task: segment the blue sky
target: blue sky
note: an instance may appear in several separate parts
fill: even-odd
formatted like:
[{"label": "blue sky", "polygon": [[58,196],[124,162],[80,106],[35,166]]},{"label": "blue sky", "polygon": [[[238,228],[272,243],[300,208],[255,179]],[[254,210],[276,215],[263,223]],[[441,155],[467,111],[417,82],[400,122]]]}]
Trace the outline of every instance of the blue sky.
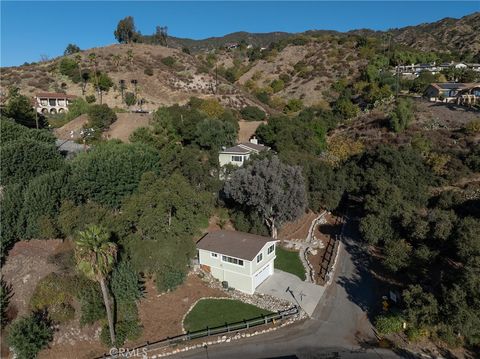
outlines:
[{"label": "blue sky", "polygon": [[83,49],[107,45],[115,42],[113,32],[119,20],[128,15],[133,16],[138,30],[145,34],[153,33],[156,25],[167,25],[170,35],[197,39],[213,36],[218,36],[237,31],[262,32],[278,31],[299,32],[311,29],[326,29],[344,31],[361,28],[368,28],[379,30],[436,21],[445,17],[460,17],[480,10],[480,1],[461,2],[457,1],[407,2],[382,1],[366,2],[359,1],[315,2],[237,2],[229,1],[207,2],[196,1],[192,2],[166,2],[110,1],[106,2],[90,1],[77,2],[71,1],[56,1],[52,2],[40,1],[5,1],[1,0],[1,66],[11,66],[39,60],[41,55],[52,57],[60,56],[68,43],[75,43]]}]

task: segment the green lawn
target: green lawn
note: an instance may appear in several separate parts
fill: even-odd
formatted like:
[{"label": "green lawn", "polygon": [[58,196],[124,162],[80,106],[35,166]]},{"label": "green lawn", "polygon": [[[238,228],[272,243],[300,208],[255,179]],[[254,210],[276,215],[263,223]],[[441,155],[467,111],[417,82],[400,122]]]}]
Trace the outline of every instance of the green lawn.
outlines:
[{"label": "green lawn", "polygon": [[223,299],[203,299],[198,302],[185,318],[183,323],[185,330],[193,332],[194,331],[205,329],[207,327],[212,328],[224,325],[227,323],[232,323],[257,317],[262,315],[271,314],[271,312],[257,307],[253,305],[247,304],[237,300]]},{"label": "green lawn", "polygon": [[295,251],[290,251],[277,246],[276,251],[276,257],[274,265],[276,269],[282,270],[282,271],[291,273],[297,276],[303,281],[306,279],[305,270],[299,256],[299,253]]}]

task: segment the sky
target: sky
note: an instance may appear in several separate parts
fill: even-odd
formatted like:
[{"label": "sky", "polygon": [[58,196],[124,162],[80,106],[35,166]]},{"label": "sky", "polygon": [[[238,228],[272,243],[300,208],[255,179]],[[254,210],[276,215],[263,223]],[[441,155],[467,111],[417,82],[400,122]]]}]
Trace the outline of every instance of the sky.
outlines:
[{"label": "sky", "polygon": [[480,1],[434,1],[418,2],[374,1],[370,2],[356,1],[312,1],[308,2],[292,1],[268,1],[264,2],[250,1],[237,2],[233,1],[216,1],[212,2],[194,1],[149,2],[139,1],[50,1],[1,1],[1,47],[0,66],[12,66],[39,60],[43,54],[51,58],[62,55],[67,44],[74,43],[84,49],[108,45],[116,42],[113,33],[119,20],[129,15],[134,17],[137,28],[144,34],[152,34],[157,25],[168,26],[169,34],[173,36],[199,39],[214,36],[218,36],[237,31],[260,32],[282,31],[291,32],[300,32],[313,29],[345,31],[362,28],[381,30],[437,21],[445,17],[453,17],[458,18],[480,10]]}]

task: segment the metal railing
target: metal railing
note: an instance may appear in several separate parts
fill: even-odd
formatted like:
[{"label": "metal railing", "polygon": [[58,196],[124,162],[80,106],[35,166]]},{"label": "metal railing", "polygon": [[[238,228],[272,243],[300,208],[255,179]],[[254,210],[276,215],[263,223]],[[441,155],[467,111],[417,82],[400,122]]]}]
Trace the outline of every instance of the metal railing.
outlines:
[{"label": "metal railing", "polygon": [[187,342],[191,340],[240,331],[259,326],[283,320],[299,313],[298,305],[297,307],[296,305],[288,309],[274,313],[250,319],[224,325],[212,328],[208,328],[197,331],[191,332],[173,337],[164,339],[154,342],[146,342],[146,344],[132,348],[124,348],[124,353],[106,354],[94,359],[110,359],[131,357],[133,353],[142,353],[174,346]]}]

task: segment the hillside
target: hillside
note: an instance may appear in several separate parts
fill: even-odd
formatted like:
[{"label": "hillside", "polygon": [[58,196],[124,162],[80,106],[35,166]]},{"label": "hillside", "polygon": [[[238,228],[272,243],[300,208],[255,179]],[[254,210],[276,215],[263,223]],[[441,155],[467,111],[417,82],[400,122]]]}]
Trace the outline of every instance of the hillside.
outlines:
[{"label": "hillside", "polygon": [[[135,92],[135,87],[131,81],[138,80],[136,88],[137,97],[145,99],[144,110],[155,110],[161,105],[170,105],[187,102],[190,97],[195,96],[202,98],[215,97],[226,106],[234,108],[240,108],[249,104],[258,104],[258,102],[242,90],[219,77],[218,93],[214,94],[215,77],[206,70],[200,71],[199,63],[196,58],[176,49],[153,45],[140,44],[124,45],[117,44],[83,51],[75,55],[80,55],[79,63],[82,70],[93,70],[94,64],[89,59],[89,54],[94,53],[96,57],[98,71],[105,72],[113,81],[114,85],[107,93],[103,94],[103,102],[112,107],[125,107],[118,84],[120,80],[125,80],[126,87],[125,92]],[[31,96],[40,91],[64,92],[82,97],[82,83],[74,83],[67,77],[61,74],[59,70],[60,57],[54,60],[15,67],[3,68],[0,84],[3,89],[13,85],[18,86],[23,94]],[[89,83],[86,87],[85,95],[96,95],[93,86]],[[165,61],[166,58],[173,59],[172,63]]]},{"label": "hillside", "polygon": [[480,49],[480,12],[475,13],[458,19],[450,18],[446,18],[436,22],[407,27],[399,29],[395,29],[388,31],[393,35],[393,39],[397,42],[420,50],[429,51],[443,51],[447,50],[462,53],[471,53],[478,56]]}]

